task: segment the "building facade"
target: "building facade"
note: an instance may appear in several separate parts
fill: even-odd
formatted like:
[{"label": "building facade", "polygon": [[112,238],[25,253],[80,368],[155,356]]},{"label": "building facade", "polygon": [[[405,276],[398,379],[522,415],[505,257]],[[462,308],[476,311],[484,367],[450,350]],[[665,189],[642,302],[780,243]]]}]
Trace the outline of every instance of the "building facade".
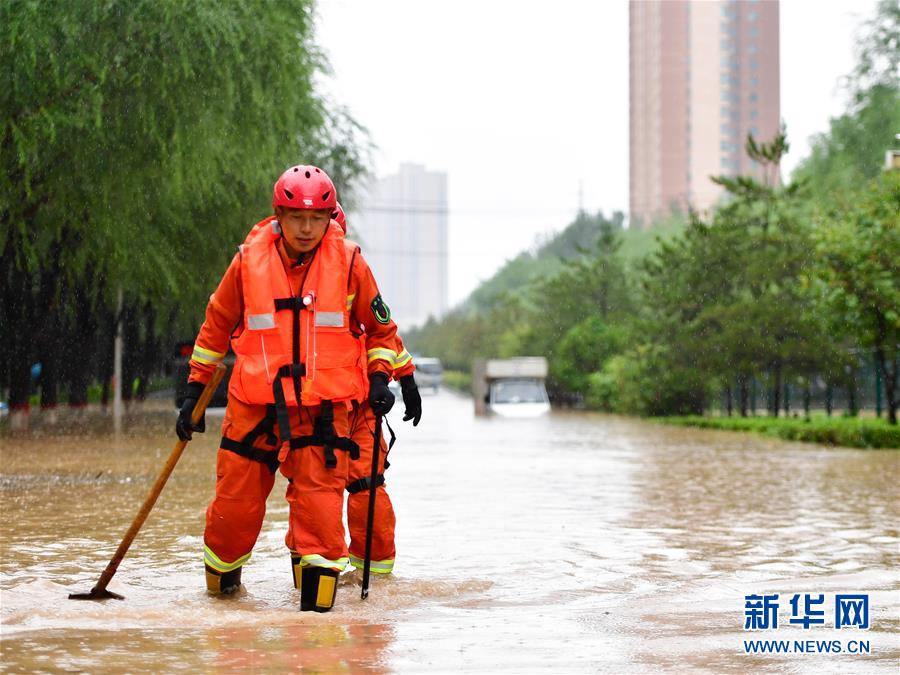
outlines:
[{"label": "building facade", "polygon": [[367,190],[360,201],[360,209],[348,218],[351,237],[358,236],[362,244],[363,252],[377,279],[382,295],[401,331],[423,324],[429,316],[440,317],[448,308],[448,238],[447,173],[428,170],[419,164],[402,164],[397,173],[376,180]]},{"label": "building facade", "polygon": [[685,212],[690,206],[705,214],[720,199],[723,189],[709,180],[711,175],[759,174],[761,167],[754,166],[743,150],[748,133],[767,143],[777,134],[780,125],[779,28],[778,0],[631,0],[630,9],[630,216],[632,225],[645,227],[675,211]]}]

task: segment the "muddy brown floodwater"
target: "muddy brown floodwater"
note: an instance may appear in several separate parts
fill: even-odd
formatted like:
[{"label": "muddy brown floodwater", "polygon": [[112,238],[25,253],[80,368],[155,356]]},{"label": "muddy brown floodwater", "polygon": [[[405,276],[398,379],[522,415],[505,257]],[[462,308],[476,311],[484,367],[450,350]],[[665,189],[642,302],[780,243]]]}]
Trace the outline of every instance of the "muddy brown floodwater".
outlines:
[{"label": "muddy brown floodwater", "polygon": [[[203,584],[202,539],[205,506],[213,494],[217,420],[212,410],[206,422],[211,431],[191,443],[109,588],[125,596],[125,601],[75,602],[66,594],[91,590],[133,518],[174,444],[174,411],[147,412],[120,437],[96,432],[0,437],[2,672],[356,671],[403,672],[896,672],[900,655],[900,452],[819,447],[722,432],[680,429],[598,414],[559,412],[533,420],[475,419],[470,399],[446,392],[424,398],[424,419],[417,429],[400,422],[400,409],[390,414],[399,437],[387,481],[398,515],[396,574],[374,579],[368,601],[359,600],[359,574],[342,575],[335,610],[328,614],[300,613],[283,539],[287,522],[283,477],[275,484],[261,537],[244,573],[245,588],[236,598],[208,598]],[[841,641],[842,654],[746,654],[744,642],[748,640]],[[834,628],[836,593],[868,594],[870,629]],[[778,593],[778,629],[745,632],[746,596]],[[789,623],[793,594],[824,597],[825,624],[805,630]],[[870,653],[846,654],[851,641],[868,643]]]}]

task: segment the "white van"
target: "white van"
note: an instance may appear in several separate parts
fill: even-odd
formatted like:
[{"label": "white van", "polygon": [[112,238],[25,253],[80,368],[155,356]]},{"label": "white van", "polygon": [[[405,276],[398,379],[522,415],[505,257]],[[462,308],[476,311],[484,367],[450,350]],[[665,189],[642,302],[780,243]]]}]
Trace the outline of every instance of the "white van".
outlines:
[{"label": "white van", "polygon": [[437,393],[442,383],[443,373],[443,369],[441,361],[437,358],[425,357],[414,358],[414,362],[416,369],[414,374],[417,385],[420,390],[426,389],[430,389]]},{"label": "white van", "polygon": [[493,381],[490,386],[489,410],[502,417],[534,417],[550,412],[550,406],[549,399],[542,379],[534,378],[522,378],[520,379],[501,379]]}]

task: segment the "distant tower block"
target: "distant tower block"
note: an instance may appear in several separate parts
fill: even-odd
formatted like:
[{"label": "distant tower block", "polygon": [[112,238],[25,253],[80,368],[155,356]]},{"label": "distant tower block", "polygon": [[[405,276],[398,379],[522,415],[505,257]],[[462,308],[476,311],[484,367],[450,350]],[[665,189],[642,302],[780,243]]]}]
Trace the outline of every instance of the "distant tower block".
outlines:
[{"label": "distant tower block", "polygon": [[689,204],[703,214],[719,200],[723,190],[708,179],[712,175],[756,174],[758,170],[746,156],[743,149],[748,132],[765,142],[773,139],[780,127],[779,73],[779,1],[713,0],[690,2],[683,0],[633,0],[630,4],[630,216],[632,225],[645,226],[675,210],[685,212]]},{"label": "distant tower block", "polygon": [[402,164],[397,173],[378,179],[360,200],[360,211],[347,217],[352,232],[357,231],[363,242],[363,252],[374,273],[385,301],[391,309],[393,317],[402,331],[423,323],[431,316],[440,317],[448,309],[448,231],[447,176],[444,172],[430,171],[418,164]]}]

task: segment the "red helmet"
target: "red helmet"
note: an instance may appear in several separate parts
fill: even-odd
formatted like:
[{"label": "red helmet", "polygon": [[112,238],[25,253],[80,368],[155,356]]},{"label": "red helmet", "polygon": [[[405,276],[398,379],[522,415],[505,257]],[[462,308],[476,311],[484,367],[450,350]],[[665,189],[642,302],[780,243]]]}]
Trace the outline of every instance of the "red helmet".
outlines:
[{"label": "red helmet", "polygon": [[335,187],[332,181],[324,171],[314,166],[308,165],[296,165],[286,170],[275,183],[272,202],[273,208],[280,206],[298,209],[329,209],[334,210],[337,204]]},{"label": "red helmet", "polygon": [[336,202],[335,210],[332,215],[332,219],[336,221],[341,227],[346,235],[347,230],[346,219],[345,213],[340,203]]}]

